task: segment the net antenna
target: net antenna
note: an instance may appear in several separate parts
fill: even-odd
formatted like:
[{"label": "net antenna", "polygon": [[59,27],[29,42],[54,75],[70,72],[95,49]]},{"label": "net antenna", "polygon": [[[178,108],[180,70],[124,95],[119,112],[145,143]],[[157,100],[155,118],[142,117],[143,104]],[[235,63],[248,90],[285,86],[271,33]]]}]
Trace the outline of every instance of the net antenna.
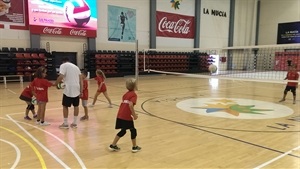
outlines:
[{"label": "net antenna", "polygon": [[[285,80],[288,71],[294,68],[298,73],[300,70],[300,44],[270,45],[248,46],[229,47],[219,48],[187,48],[143,49],[143,58],[144,72],[162,74],[178,75],[199,78],[214,78],[232,80],[263,82],[286,84],[288,82],[299,82],[299,80]],[[212,65],[218,66],[215,72]]]},{"label": "net antenna", "polygon": [[139,53],[138,44],[138,40],[136,40],[135,53],[135,74],[136,86],[136,90],[138,90],[138,84],[139,70]]}]

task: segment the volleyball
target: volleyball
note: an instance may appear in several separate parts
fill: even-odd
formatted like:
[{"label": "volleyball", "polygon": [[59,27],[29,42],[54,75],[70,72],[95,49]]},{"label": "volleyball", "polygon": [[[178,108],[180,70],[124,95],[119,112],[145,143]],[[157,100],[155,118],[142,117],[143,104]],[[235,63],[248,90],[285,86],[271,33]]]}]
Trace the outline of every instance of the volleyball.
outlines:
[{"label": "volleyball", "polygon": [[91,16],[91,12],[90,8],[86,2],[84,1],[86,0],[68,0],[70,1],[66,1],[64,5],[64,14],[69,23],[73,24],[74,26],[81,27],[85,25],[89,22]]},{"label": "volleyball", "polygon": [[36,98],[32,98],[31,102],[33,105],[37,105],[37,101]]},{"label": "volleyball", "polygon": [[63,82],[59,82],[61,83],[58,83],[56,87],[58,88],[56,89],[61,89],[65,88],[65,84]]},{"label": "volleyball", "polygon": [[217,71],[217,66],[213,64],[211,64],[208,68],[209,72],[214,73],[218,72]]}]

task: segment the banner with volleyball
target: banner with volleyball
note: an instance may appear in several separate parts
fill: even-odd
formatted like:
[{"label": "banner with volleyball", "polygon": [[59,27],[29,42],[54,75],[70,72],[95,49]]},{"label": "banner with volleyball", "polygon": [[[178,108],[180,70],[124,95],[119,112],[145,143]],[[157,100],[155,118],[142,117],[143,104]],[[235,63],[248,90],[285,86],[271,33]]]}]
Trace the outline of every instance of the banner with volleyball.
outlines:
[{"label": "banner with volleyball", "polygon": [[30,32],[34,34],[39,34],[62,35],[67,36],[90,37],[97,37],[97,4],[96,0],[62,0],[58,1],[40,0],[28,0],[28,4],[29,22]]},{"label": "banner with volleyball", "polygon": [[108,5],[108,41],[112,41],[131,42],[135,42],[136,40],[136,10],[134,9]]}]

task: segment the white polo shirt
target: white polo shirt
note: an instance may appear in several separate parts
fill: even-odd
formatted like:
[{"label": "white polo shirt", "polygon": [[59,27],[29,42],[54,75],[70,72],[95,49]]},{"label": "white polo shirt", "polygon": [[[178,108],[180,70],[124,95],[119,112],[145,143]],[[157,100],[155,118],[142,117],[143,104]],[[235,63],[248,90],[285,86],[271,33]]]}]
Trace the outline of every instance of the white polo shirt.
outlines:
[{"label": "white polo shirt", "polygon": [[81,73],[79,68],[75,65],[74,64],[69,62],[64,62],[66,63],[61,64],[59,73],[63,75],[64,75],[64,79],[63,79],[65,86],[63,93],[67,96],[70,97],[76,97],[80,95],[80,77]]}]

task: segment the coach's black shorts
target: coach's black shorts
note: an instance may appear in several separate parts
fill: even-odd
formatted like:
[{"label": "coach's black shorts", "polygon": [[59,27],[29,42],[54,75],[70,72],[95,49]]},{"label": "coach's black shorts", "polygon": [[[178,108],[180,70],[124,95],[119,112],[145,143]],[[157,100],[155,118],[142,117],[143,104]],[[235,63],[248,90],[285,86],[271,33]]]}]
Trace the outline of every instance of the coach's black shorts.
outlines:
[{"label": "coach's black shorts", "polygon": [[292,93],[296,92],[296,86],[286,86],[285,91],[291,91]]},{"label": "coach's black shorts", "polygon": [[75,97],[69,97],[64,94],[63,93],[62,105],[66,107],[71,107],[72,104],[74,107],[78,107],[79,105],[79,100],[80,100],[79,96]]}]

